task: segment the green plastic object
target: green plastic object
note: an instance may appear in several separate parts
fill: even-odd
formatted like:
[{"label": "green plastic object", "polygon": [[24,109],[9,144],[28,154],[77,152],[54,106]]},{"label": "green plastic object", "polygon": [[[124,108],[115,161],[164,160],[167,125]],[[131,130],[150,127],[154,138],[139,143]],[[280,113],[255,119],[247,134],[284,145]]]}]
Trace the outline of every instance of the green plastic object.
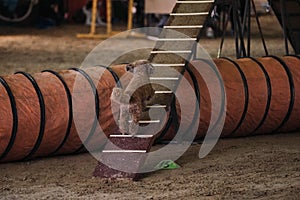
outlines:
[{"label": "green plastic object", "polygon": [[156,170],[167,169],[177,169],[181,167],[173,161],[171,160],[162,160],[160,163],[159,162],[155,168]]}]

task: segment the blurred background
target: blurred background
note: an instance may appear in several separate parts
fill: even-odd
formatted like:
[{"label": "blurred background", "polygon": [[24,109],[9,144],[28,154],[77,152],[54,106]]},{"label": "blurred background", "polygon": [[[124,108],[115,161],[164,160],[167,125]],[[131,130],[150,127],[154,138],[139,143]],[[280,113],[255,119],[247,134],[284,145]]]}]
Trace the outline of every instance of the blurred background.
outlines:
[{"label": "blurred background", "polygon": [[[3,25],[14,23],[18,25],[45,25],[37,28],[43,28],[47,27],[47,19],[48,21],[48,26],[55,25],[60,25],[63,23],[69,23],[84,24],[86,21],[86,11],[91,9],[92,5],[92,0],[0,0],[0,24]],[[148,25],[158,25],[163,16],[171,12],[176,0],[166,0],[162,1],[156,0],[134,0],[134,6],[132,9],[134,16],[133,22],[135,27],[138,27]],[[112,18],[114,23],[122,22],[126,22],[128,9],[128,0],[112,0]],[[255,0],[256,7],[259,14],[270,13],[270,7],[267,0]],[[106,19],[106,0],[98,0],[98,9],[100,17],[104,22]],[[218,15],[223,10],[222,6],[218,6]]]},{"label": "blurred background", "polygon": [[[78,67],[86,56],[103,39],[80,39],[76,37],[76,33],[89,33],[91,21],[91,10],[92,4],[91,0],[0,0],[0,73],[1,75],[14,73],[16,71],[38,72],[44,69],[64,69],[72,67]],[[213,58],[217,56],[218,50],[223,32],[225,37],[222,55],[235,58],[234,39],[232,25],[228,25],[224,31],[221,25],[226,12],[227,7],[222,5],[223,0],[219,5],[215,7],[212,14],[208,20],[208,25],[202,36],[200,43],[208,52]],[[151,26],[162,27],[168,18],[168,15],[174,6],[175,0],[135,0],[131,10],[133,15],[133,28]],[[282,29],[267,0],[255,0],[257,12],[270,54],[279,55],[285,55]],[[128,1],[124,0],[112,0],[112,26],[114,31],[123,31],[127,29]],[[251,41],[252,45],[251,56],[263,56],[264,52],[259,33],[255,19],[255,15],[251,11]],[[106,0],[98,0],[97,9],[98,9],[96,27],[96,32],[101,34],[106,32]],[[112,50],[122,48],[117,42],[111,46]],[[149,42],[148,38],[140,37],[139,42]],[[131,40],[138,38],[125,38]]]}]

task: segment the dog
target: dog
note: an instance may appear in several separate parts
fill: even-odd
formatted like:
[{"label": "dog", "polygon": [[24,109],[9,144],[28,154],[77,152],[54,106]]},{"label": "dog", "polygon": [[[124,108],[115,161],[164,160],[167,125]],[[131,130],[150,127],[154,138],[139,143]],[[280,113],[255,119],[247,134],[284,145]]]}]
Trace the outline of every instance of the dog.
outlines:
[{"label": "dog", "polygon": [[130,134],[134,135],[137,133],[140,120],[145,117],[145,113],[148,109],[147,106],[147,102],[154,96],[155,92],[151,85],[149,77],[153,72],[153,67],[149,61],[145,60],[138,60],[138,61],[131,63],[126,66],[127,71],[133,74],[132,78],[128,84],[125,89],[118,88],[114,88],[110,99],[120,105],[119,127],[121,134]]}]

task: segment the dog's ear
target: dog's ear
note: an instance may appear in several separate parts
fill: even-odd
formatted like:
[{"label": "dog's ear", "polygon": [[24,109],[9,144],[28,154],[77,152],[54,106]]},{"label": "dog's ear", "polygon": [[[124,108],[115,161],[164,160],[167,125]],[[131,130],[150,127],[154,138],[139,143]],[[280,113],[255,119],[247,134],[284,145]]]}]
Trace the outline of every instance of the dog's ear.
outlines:
[{"label": "dog's ear", "polygon": [[128,64],[126,67],[126,71],[133,73],[134,71],[134,65],[132,64]]}]

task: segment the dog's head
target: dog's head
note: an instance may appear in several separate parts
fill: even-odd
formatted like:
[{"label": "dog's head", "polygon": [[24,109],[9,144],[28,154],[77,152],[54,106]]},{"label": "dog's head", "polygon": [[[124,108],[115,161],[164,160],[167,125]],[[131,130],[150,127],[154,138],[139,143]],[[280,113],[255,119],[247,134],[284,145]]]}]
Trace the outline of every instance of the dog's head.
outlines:
[{"label": "dog's head", "polygon": [[138,73],[143,73],[152,74],[154,70],[153,66],[151,64],[148,60],[139,60],[137,61],[136,61],[127,65],[126,68],[126,70],[135,74]]}]

